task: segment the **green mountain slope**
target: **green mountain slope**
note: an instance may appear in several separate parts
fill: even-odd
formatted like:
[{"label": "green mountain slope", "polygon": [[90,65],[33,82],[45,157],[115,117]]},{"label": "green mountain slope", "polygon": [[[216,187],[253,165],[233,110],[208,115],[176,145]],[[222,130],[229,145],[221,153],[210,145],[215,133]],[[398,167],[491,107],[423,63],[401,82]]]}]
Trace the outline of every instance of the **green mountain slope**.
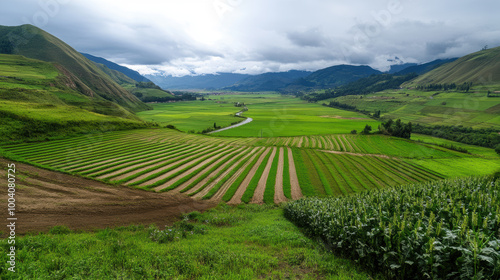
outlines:
[{"label": "green mountain slope", "polygon": [[500,83],[500,47],[489,49],[470,54],[460,58],[453,62],[441,66],[403,85],[406,87],[411,87],[419,85],[438,84],[452,84],[450,83],[461,84],[467,82],[471,82],[474,84],[491,84]]},{"label": "green mountain slope", "polygon": [[136,128],[149,126],[131,112],[113,102],[83,94],[84,91],[91,91],[81,81],[62,66],[17,55],[0,54],[0,142],[5,142],[31,140],[43,140],[49,138],[83,133]]},{"label": "green mountain slope", "polygon": [[67,71],[80,80],[86,86],[78,90],[83,94],[88,95],[93,98],[102,98],[106,100],[112,101],[132,111],[140,111],[149,109],[150,108],[115,82],[92,62],[68,45],[52,35],[38,28],[31,25],[23,25],[14,27],[0,26],[0,52],[10,54],[16,54],[49,62],[54,62],[59,64],[64,67]]}]

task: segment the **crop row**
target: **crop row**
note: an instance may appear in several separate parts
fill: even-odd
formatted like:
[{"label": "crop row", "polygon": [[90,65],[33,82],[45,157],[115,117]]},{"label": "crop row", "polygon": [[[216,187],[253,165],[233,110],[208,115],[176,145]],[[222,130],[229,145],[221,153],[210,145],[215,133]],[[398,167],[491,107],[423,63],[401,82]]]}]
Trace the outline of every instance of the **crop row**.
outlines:
[{"label": "crop row", "polygon": [[[263,141],[275,141],[273,146],[262,145],[258,147],[253,139],[217,138],[186,134],[164,129],[152,129],[124,132],[114,132],[88,138],[82,137],[39,143],[32,143],[6,146],[1,148],[23,160],[52,168],[78,174],[112,183],[161,192],[167,191],[184,193],[193,197],[203,199],[221,200],[231,203],[265,203],[280,202],[305,196],[336,196],[412,182],[418,182],[444,178],[439,174],[412,163],[383,156],[360,156],[359,152],[365,152],[366,144],[380,139],[353,135],[339,135],[268,139]],[[280,145],[286,143],[318,148],[291,148]],[[354,154],[335,152],[337,149],[358,152]]]},{"label": "crop row", "polygon": [[408,183],[444,179],[442,175],[414,164],[411,164],[403,160],[398,160],[380,156],[364,156],[345,154],[338,154],[312,149],[300,149],[294,148],[294,153],[295,163],[297,167],[298,178],[304,195],[309,196],[336,196],[359,192],[372,189],[376,189]]}]

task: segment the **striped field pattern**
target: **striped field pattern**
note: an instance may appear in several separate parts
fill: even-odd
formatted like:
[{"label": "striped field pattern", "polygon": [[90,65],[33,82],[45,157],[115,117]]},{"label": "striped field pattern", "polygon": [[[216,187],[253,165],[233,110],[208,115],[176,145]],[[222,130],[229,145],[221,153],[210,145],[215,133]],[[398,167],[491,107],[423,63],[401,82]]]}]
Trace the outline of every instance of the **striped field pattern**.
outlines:
[{"label": "striped field pattern", "polygon": [[178,192],[197,198],[228,202],[232,204],[247,203],[278,203],[306,196],[331,196],[342,195],[406,183],[442,179],[442,175],[405,160],[403,155],[415,148],[404,141],[393,143],[383,136],[336,135],[266,138],[221,138],[183,133],[166,129],[149,129],[143,130],[123,131],[88,135],[67,139],[36,143],[26,143],[1,146],[2,150],[13,158],[48,168],[76,174],[116,184],[160,192]]}]

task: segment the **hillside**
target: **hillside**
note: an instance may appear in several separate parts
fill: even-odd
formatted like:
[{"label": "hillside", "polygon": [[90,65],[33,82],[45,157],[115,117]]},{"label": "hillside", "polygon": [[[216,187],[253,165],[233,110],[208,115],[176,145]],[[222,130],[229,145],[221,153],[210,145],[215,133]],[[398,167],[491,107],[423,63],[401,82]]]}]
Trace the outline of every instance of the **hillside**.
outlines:
[{"label": "hillside", "polygon": [[413,87],[418,85],[441,84],[449,84],[453,83],[458,84],[462,84],[466,82],[471,82],[474,84],[494,84],[500,82],[500,47],[484,50],[470,54],[460,58],[453,62],[441,66],[403,85],[406,87]]},{"label": "hillside", "polygon": [[150,80],[149,80],[143,76],[138,72],[126,67],[117,64],[105,59],[101,57],[97,57],[86,53],[82,53],[82,55],[86,57],[88,59],[96,63],[105,65],[109,69],[118,71],[118,72],[122,73],[131,79],[137,82],[150,82]]},{"label": "hillside", "polygon": [[417,73],[415,74],[421,75],[433,70],[434,69],[447,63],[455,61],[458,58],[452,58],[448,59],[441,59],[435,60],[430,62],[411,66],[403,69],[395,73],[397,75],[404,75],[412,73]]},{"label": "hillside", "polygon": [[91,91],[75,76],[70,74],[62,66],[17,55],[0,54],[0,142],[9,141],[38,140],[44,140],[48,138],[84,133],[135,128],[148,126],[144,122],[140,121],[135,115],[117,104],[103,99],[82,94],[81,91]]},{"label": "hillside", "polygon": [[140,111],[149,109],[149,107],[116,83],[92,62],[68,45],[52,35],[32,25],[24,25],[14,27],[0,26],[0,52],[7,54],[16,54],[44,61],[56,63],[63,67],[62,71],[68,76],[77,77],[85,87],[76,89],[81,93],[93,98],[111,101],[116,103],[131,111]]},{"label": "hillside", "polygon": [[284,89],[284,91],[292,91],[312,89],[326,89],[338,87],[368,76],[375,74],[381,74],[383,73],[368,66],[339,65],[337,65],[316,71],[304,78],[298,80]]},{"label": "hillside", "polygon": [[225,73],[219,73],[217,74],[210,74],[194,76],[184,76],[180,77],[157,75],[146,75],[146,77],[162,88],[170,90],[195,89],[219,89],[231,86],[240,81],[246,78],[250,77],[250,75],[243,74]]},{"label": "hillside", "polygon": [[237,83],[232,86],[226,88],[226,89],[238,91],[277,91],[285,87],[293,82],[298,79],[303,78],[311,74],[311,72],[305,71],[290,70],[292,71],[284,72],[266,73],[249,77]]}]

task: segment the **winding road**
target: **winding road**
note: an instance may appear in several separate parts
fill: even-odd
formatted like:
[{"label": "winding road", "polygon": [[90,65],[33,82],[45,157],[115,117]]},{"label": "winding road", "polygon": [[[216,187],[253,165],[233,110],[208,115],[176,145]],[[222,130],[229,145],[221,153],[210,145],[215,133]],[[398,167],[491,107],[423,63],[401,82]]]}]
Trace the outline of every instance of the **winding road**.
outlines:
[{"label": "winding road", "polygon": [[[211,134],[227,130],[241,126],[249,123],[253,121],[253,119],[251,118],[247,118],[247,119],[237,124],[233,125],[220,129],[207,133],[207,134]],[[242,112],[239,112],[235,114],[238,116],[241,116]]]}]

